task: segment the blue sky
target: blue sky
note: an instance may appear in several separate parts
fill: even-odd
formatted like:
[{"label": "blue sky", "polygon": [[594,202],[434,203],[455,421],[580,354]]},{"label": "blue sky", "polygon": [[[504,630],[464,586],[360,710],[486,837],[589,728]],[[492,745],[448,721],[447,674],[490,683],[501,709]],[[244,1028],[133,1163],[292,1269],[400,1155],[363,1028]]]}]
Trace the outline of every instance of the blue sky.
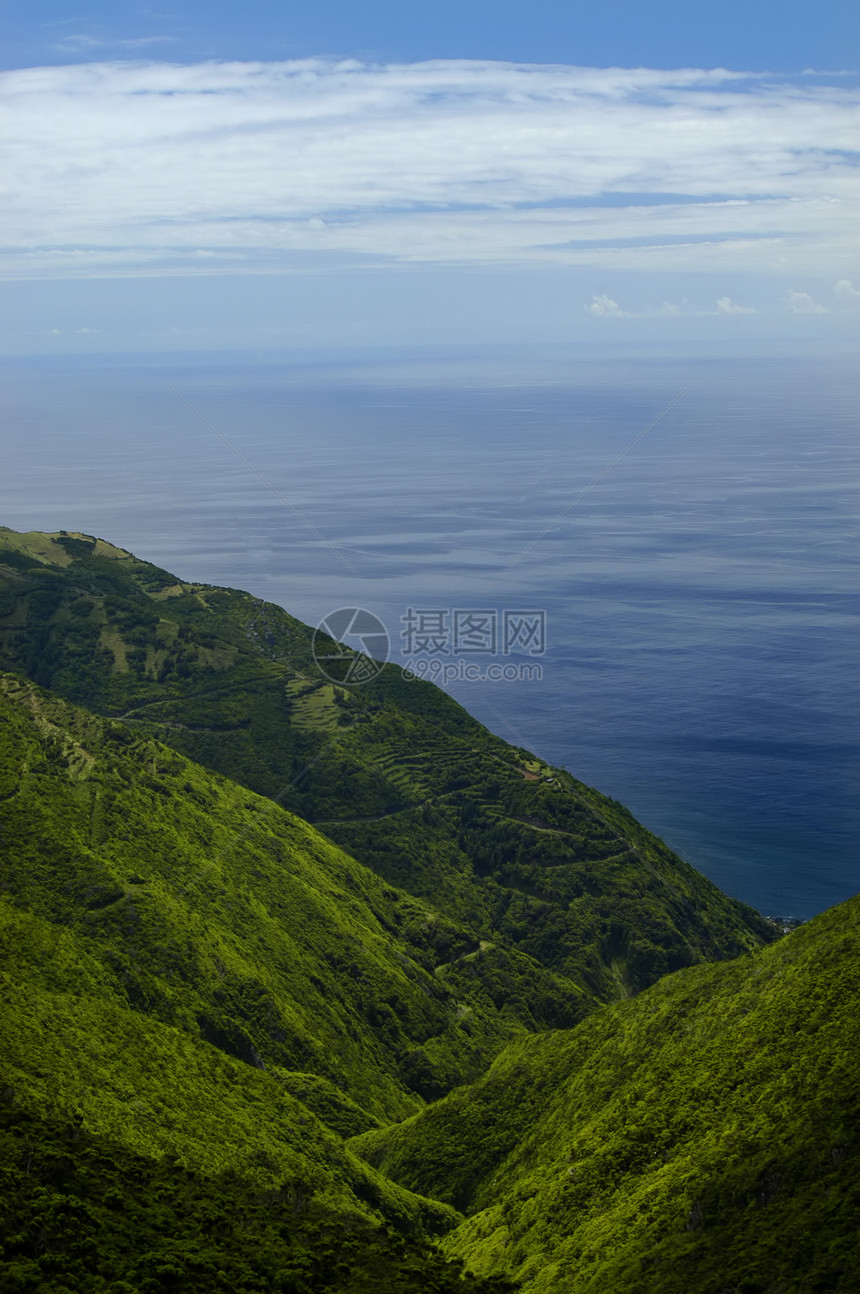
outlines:
[{"label": "blue sky", "polygon": [[860,7],[853,3],[629,3],[403,3],[231,4],[20,4],[4,6],[4,71],[0,77],[0,175],[4,175],[0,350],[18,352],[551,342],[611,343],[622,339],[766,347],[852,344],[860,325]]},{"label": "blue sky", "polygon": [[597,66],[706,67],[799,72],[811,66],[831,71],[857,66],[860,43],[860,7],[852,0],[726,0],[698,5],[686,0],[601,0],[600,4],[571,0],[438,0],[423,5],[394,0],[315,0],[314,4],[264,1],[146,4],[100,0],[80,5],[9,0],[4,6],[6,66],[28,66],[97,57],[160,56],[190,63],[207,59],[290,59],[322,54],[401,62],[457,58]]}]

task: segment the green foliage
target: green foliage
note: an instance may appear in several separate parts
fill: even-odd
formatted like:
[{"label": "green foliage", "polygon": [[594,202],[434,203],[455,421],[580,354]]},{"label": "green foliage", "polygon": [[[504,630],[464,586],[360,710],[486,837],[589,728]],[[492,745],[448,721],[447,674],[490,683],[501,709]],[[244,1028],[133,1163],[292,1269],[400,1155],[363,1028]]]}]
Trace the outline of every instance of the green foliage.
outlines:
[{"label": "green foliage", "polygon": [[[486,990],[486,979],[506,974],[523,996],[534,972],[535,996],[572,1020],[582,1016],[581,995],[522,954],[501,952],[487,975],[457,976],[458,961],[477,945],[471,934],[388,885],[303,822],[270,802],[193,764],[151,738],[81,711],[12,676],[0,676],[0,788],[5,850],[0,893],[80,941],[108,979],[114,1001],[206,1042],[247,1065],[316,1075],[319,1080],[310,1104],[343,1133],[408,1114],[428,1100],[479,1074],[508,1039],[525,1028],[517,1012],[501,1012]],[[23,941],[14,964],[28,961],[27,942]]]},{"label": "green foliage", "polygon": [[78,1117],[40,1116],[9,1105],[0,1108],[0,1279],[4,1291],[39,1294],[266,1294],[444,1294],[502,1294],[513,1287],[500,1280],[462,1279],[460,1264],[446,1260],[418,1231],[399,1231],[385,1220],[335,1209],[304,1176],[276,1180],[266,1187],[231,1170],[210,1177],[166,1159],[156,1160],[131,1151],[124,1143],[90,1133]]},{"label": "green foliage", "polygon": [[478,1273],[510,1275],[536,1294],[654,1294],[854,1291],[860,1278],[857,1219],[860,1202],[860,1127],[856,1115],[858,1062],[857,1021],[860,900],[854,900],[802,927],[778,944],[727,964],[690,969],[668,977],[632,1001],[605,1006],[572,1031],[519,1039],[504,1052],[479,1084],[456,1092],[398,1127],[368,1132],[351,1143],[396,1181],[450,1202],[471,1215],[443,1244]]},{"label": "green foliage", "polygon": [[[499,1293],[507,1284],[467,1280],[423,1238],[451,1227],[458,1216],[442,1204],[414,1196],[382,1178],[345,1149],[342,1138],[421,1104],[403,1064],[421,1042],[437,1047],[436,1068],[473,1064],[474,1040],[460,1032],[454,1000],[392,930],[433,914],[393,891],[292,815],[189,763],[167,747],[72,707],[11,675],[0,678],[0,802],[4,849],[0,897],[0,1288],[24,1291],[289,1291],[293,1294],[369,1294],[373,1290]],[[488,1020],[483,1041],[496,1051],[506,1031]],[[375,1029],[374,1015],[391,1002],[394,1029]]]},{"label": "green foliage", "polygon": [[283,1087],[312,1111],[321,1122],[344,1138],[349,1138],[379,1126],[379,1120],[360,1107],[333,1083],[321,1075],[276,1069],[274,1071]]},{"label": "green foliage", "polygon": [[[689,869],[617,804],[494,737],[441,692],[386,671],[362,692],[328,683],[314,673],[307,627],[241,592],[191,585],[89,536],[0,531],[0,661],[18,671],[0,678],[0,1288],[44,1294],[153,1294],[160,1291],[320,1294],[500,1294],[519,1281],[530,1294],[807,1294],[857,1289],[860,1138],[856,1116],[857,900],[764,948],[777,932]],[[77,709],[30,679],[123,721]]]},{"label": "green foliage", "polygon": [[[298,813],[391,884],[416,896],[481,941],[525,954],[545,967],[545,978],[521,974],[513,961],[504,973],[512,978],[505,1010],[527,1028],[575,1024],[589,1001],[629,995],[678,967],[731,956],[775,938],[778,933],[754,912],[728,899],[635,822],[621,807],[493,736],[440,690],[387,669],[366,688],[334,687],[320,676],[312,659],[311,631],[279,608],[233,590],[188,584],[98,539],[1,531],[0,586],[12,610],[0,611],[0,662],[88,707],[118,717],[205,765]],[[506,979],[488,959],[476,958],[457,979],[467,986],[486,971],[490,981],[480,992],[499,1009]]]}]

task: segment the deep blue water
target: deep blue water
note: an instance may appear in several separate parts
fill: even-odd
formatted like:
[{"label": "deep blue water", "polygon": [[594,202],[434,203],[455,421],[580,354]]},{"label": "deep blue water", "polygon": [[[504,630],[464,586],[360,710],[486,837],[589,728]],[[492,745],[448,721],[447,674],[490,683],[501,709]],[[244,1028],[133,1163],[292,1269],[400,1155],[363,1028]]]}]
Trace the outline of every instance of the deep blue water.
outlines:
[{"label": "deep blue water", "polygon": [[[188,578],[251,589],[314,624],[339,606],[366,605],[386,621],[396,645],[406,608],[542,609],[548,618],[542,682],[454,683],[450,690],[487,725],[614,796],[729,893],[773,914],[807,917],[857,891],[858,781],[858,399],[860,379],[846,364],[790,361],[618,362],[309,368],[256,364],[6,363],[2,410],[6,428],[0,521],[17,529],[77,529],[101,535]],[[163,374],[295,510],[299,517],[165,388]],[[695,385],[570,509],[570,502],[692,381]],[[549,527],[501,579],[497,576]]]}]

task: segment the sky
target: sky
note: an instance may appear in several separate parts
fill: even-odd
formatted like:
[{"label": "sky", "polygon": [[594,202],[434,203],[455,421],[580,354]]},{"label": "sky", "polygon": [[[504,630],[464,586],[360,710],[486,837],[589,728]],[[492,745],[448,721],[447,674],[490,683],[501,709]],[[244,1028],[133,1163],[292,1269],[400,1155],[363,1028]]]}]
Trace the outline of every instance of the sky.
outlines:
[{"label": "sky", "polygon": [[860,334],[860,5],[725,0],[721,5],[610,0],[601,5],[481,0],[416,7],[397,3],[242,4],[12,3],[4,5],[0,81],[0,352],[22,354],[504,343],[653,344],[670,350],[691,342],[731,349],[849,348]]}]

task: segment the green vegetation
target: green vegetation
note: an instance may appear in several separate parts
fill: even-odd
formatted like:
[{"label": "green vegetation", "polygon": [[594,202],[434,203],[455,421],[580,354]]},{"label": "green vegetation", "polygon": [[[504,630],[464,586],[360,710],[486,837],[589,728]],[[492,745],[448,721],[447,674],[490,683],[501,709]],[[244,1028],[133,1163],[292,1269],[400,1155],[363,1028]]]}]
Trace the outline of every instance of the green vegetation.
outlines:
[{"label": "green vegetation", "polygon": [[98,959],[115,1000],[255,1067],[293,1071],[288,1088],[343,1132],[404,1116],[482,1071],[494,1054],[524,1026],[515,1012],[496,1009],[495,1000],[521,993],[540,1016],[573,1024],[587,1009],[582,993],[520,952],[476,953],[473,937],[423,903],[398,892],[310,827],[269,801],[195,765],[148,736],[78,709],[8,674],[0,677],[0,763],[5,855],[0,893],[65,932],[73,932]]},{"label": "green vegetation", "polygon": [[858,899],[781,938],[756,914],[725,898],[612,801],[494,737],[441,692],[388,671],[362,691],[328,683],[315,674],[307,627],[241,592],[188,585],[98,539],[0,533],[0,753],[0,1289],[38,1294],[504,1294],[848,1294],[860,1286],[860,1137],[857,1106]]},{"label": "green vegetation", "polygon": [[[621,806],[493,736],[439,689],[388,669],[363,689],[335,686],[321,678],[311,656],[311,631],[282,610],[237,591],[191,585],[102,541],[78,535],[20,535],[0,529],[0,663],[86,707],[117,718],[315,823],[355,858],[472,934],[473,942],[518,951],[601,1001],[627,995],[682,966],[736,955],[777,937],[777,932],[754,911],[730,900],[632,819]],[[558,994],[533,999],[530,977],[509,960],[510,983],[494,969],[495,999],[529,1028],[574,1023]],[[474,974],[480,955],[457,969],[458,984]]]},{"label": "green vegetation", "polygon": [[75,1117],[42,1118],[8,1106],[0,1109],[0,1231],[2,1288],[10,1294],[221,1294],[454,1294],[506,1294],[508,1282],[467,1278],[420,1234],[402,1233],[385,1221],[333,1211],[304,1180],[284,1180],[266,1188],[231,1171],[215,1177],[204,1176],[166,1159],[156,1161],[86,1131]]},{"label": "green vegetation", "polygon": [[[447,1206],[411,1195],[360,1164],[341,1138],[423,1105],[417,1087],[474,1066],[483,1052],[495,1052],[510,1026],[469,1009],[470,1032],[460,1026],[464,1010],[426,966],[433,914],[396,893],[309,828],[269,802],[190,764],[171,750],[73,707],[12,676],[0,678],[0,801],[4,845],[0,908],[0,1247],[2,1289],[53,1291],[245,1290],[454,1292],[461,1284],[458,1265],[446,1262],[425,1239],[458,1221]],[[412,923],[415,943],[394,933]],[[474,1285],[475,1291],[502,1289],[493,1281]]]},{"label": "green vegetation", "polygon": [[475,1272],[513,1276],[529,1294],[772,1292],[854,1291],[860,1280],[860,1124],[857,1119],[858,1077],[857,1008],[860,991],[860,898],[826,913],[775,945],[727,964],[689,969],[668,977],[636,998],[601,1010],[573,1030],[517,1040],[499,1057],[481,1083],[460,1090],[398,1127],[366,1133],[351,1144],[394,1180],[450,1203],[471,1216],[442,1242],[446,1251],[464,1257]]}]

